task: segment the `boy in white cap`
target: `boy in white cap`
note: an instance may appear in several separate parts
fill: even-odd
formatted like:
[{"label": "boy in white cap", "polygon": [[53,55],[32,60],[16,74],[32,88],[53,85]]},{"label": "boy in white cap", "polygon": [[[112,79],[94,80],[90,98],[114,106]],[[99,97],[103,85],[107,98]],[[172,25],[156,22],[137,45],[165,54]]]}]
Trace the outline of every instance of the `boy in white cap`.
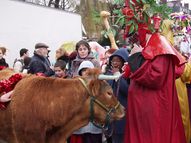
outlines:
[{"label": "boy in white cap", "polygon": [[[90,121],[87,125],[74,132],[70,139],[70,143],[77,143],[81,142],[86,143],[101,143],[102,141],[102,130],[93,125]],[[77,72],[79,73],[77,74],[81,76],[85,76],[88,74],[86,74],[87,69],[91,69],[95,67],[94,66],[92,62],[88,61],[83,61],[80,65]]]}]

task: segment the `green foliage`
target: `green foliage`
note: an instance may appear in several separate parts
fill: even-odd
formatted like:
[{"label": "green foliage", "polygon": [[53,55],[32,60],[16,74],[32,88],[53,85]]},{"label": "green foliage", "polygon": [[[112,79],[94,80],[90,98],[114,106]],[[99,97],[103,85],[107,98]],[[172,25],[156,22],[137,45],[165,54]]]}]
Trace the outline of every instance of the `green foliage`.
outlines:
[{"label": "green foliage", "polygon": [[135,26],[133,24],[130,26],[129,33],[129,34],[133,33],[135,30]]},{"label": "green foliage", "polygon": [[106,38],[108,38],[108,35],[111,33],[113,33],[114,37],[116,34],[116,30],[112,28],[108,29],[110,30],[105,30],[101,31],[101,35],[102,35]]},{"label": "green foliage", "polygon": [[116,5],[124,5],[125,1],[123,0],[114,0],[113,4]]},{"label": "green foliage", "polygon": [[[163,18],[169,18],[169,14],[172,12],[172,8],[171,10],[166,4],[159,4],[155,2],[155,0],[147,0],[145,1],[149,1],[145,3],[146,4],[149,6],[142,12],[145,13],[149,16],[147,17],[152,17],[154,15],[158,14]],[[150,1],[150,4],[149,2]]]},{"label": "green foliage", "polygon": [[125,14],[124,16],[121,10],[122,9],[117,9],[113,11],[114,17],[115,15],[115,20],[114,24],[117,25],[121,26],[122,27],[125,23],[126,22],[125,19]]},{"label": "green foliage", "polygon": [[[140,8],[136,9],[135,8],[135,4],[130,0],[130,7],[134,12],[134,16],[133,18],[135,22],[128,22],[127,25],[131,27],[130,28],[129,33],[132,33],[137,31],[138,27],[137,23],[147,23],[150,30],[154,32],[154,29],[152,23],[150,23],[149,19],[150,19],[155,15],[159,14],[162,19],[170,18],[169,17],[169,16],[172,11],[166,4],[160,4],[155,1],[157,0],[136,0],[137,4],[136,5],[137,6]],[[140,17],[140,12],[143,15],[141,16]],[[133,25],[135,26],[132,26]]]},{"label": "green foliage", "polygon": [[[136,0],[136,4],[131,0],[129,5],[132,10],[133,10],[134,14],[133,18],[128,19],[130,18],[127,16],[123,15],[122,10],[123,6],[124,8],[125,0],[114,0],[112,4],[112,11],[110,11],[112,19],[112,26],[110,27],[113,27],[113,25],[118,25],[119,27],[119,29],[121,29],[126,26],[129,26],[129,32],[130,34],[137,31],[138,29],[138,23],[147,23],[150,30],[153,31],[155,30],[153,26],[150,22],[151,17],[157,14],[159,14],[162,19],[170,18],[169,17],[169,16],[172,11],[166,4],[160,4],[155,1],[157,0]],[[94,19],[95,23],[100,23],[100,17],[98,12],[94,11],[93,14]],[[115,35],[117,31],[114,29],[109,30],[111,31],[102,31],[101,33],[106,37],[109,32],[113,32],[114,34]],[[136,9],[137,5],[140,8]],[[140,12],[141,14],[143,16],[140,16]]]}]

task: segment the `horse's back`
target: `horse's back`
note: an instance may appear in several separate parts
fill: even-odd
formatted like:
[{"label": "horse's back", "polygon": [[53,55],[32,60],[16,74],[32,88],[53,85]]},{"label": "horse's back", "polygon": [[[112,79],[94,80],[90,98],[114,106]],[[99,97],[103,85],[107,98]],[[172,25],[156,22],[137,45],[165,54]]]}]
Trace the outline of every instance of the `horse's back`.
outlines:
[{"label": "horse's back", "polygon": [[7,68],[6,69],[0,70],[0,80],[7,79],[10,77],[15,73],[13,69]]}]

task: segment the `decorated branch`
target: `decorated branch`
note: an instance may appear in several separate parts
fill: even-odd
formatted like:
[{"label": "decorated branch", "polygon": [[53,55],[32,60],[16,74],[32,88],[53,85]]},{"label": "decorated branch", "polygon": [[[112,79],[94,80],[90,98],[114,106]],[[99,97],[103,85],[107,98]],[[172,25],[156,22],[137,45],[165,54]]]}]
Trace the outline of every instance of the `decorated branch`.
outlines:
[{"label": "decorated branch", "polygon": [[108,19],[110,15],[110,13],[106,11],[101,11],[100,15],[103,21],[105,27],[107,31],[107,35],[111,43],[111,48],[118,49],[118,46],[116,44],[114,35],[109,23]]}]

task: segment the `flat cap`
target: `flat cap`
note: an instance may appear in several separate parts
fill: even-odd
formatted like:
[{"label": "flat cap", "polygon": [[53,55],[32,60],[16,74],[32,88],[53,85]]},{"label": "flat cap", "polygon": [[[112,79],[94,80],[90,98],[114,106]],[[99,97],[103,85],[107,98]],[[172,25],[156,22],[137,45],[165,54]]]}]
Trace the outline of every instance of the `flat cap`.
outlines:
[{"label": "flat cap", "polygon": [[49,48],[48,45],[47,45],[43,43],[38,43],[35,45],[35,49],[44,48]]}]

